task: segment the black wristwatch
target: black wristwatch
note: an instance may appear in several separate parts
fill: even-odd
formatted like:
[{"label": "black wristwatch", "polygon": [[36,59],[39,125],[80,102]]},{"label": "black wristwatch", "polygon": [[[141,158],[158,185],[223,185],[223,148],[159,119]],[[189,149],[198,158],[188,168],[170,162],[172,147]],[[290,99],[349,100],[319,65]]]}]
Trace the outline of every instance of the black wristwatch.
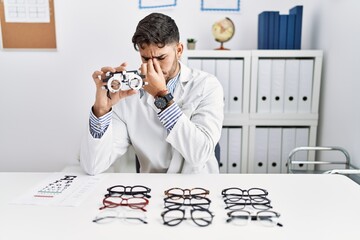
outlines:
[{"label": "black wristwatch", "polygon": [[155,98],[155,99],[154,103],[157,108],[161,110],[164,110],[167,106],[169,102],[173,99],[173,97],[171,93],[170,93],[166,94],[166,95],[162,97],[160,96]]}]

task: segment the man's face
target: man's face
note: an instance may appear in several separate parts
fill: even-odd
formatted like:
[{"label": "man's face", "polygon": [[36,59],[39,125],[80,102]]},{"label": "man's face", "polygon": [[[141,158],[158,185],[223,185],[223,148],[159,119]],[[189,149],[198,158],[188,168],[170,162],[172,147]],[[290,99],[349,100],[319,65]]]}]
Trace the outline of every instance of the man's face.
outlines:
[{"label": "man's face", "polygon": [[180,58],[183,50],[183,46],[181,43],[173,44],[166,45],[160,49],[156,44],[144,45],[142,49],[140,46],[139,50],[141,57],[143,63],[146,63],[150,59],[156,59],[159,63],[166,81],[167,83],[171,78],[175,77],[178,72],[180,67],[178,61]]}]

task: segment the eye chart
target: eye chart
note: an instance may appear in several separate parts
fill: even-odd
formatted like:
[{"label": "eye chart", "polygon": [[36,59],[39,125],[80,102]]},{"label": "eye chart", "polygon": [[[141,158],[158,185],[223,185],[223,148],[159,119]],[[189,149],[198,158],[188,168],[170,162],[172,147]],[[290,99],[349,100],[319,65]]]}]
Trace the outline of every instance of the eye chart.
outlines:
[{"label": "eye chart", "polygon": [[102,177],[82,175],[60,173],[56,173],[32,189],[16,199],[11,203],[15,204],[38,205],[70,206],[79,206],[83,200],[85,200],[89,195],[95,188],[100,181],[101,181]]}]

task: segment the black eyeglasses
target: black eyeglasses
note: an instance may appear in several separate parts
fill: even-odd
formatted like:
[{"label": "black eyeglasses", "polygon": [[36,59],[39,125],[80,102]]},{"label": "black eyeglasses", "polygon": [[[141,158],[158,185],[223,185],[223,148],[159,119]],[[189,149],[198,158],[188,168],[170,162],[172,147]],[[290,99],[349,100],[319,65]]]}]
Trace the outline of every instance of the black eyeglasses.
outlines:
[{"label": "black eyeglasses", "polygon": [[163,220],[164,225],[171,226],[175,226],[179,224],[184,220],[189,220],[191,219],[195,224],[201,227],[205,227],[211,224],[214,216],[212,212],[211,212],[207,209],[202,208],[190,209],[190,218],[189,217],[185,217],[185,211],[186,210],[178,208],[180,209],[169,209],[161,213]]},{"label": "black eyeglasses", "polygon": [[233,210],[238,209],[243,209],[249,206],[253,207],[254,209],[261,210],[266,210],[272,208],[271,204],[269,203],[271,202],[268,198],[262,197],[257,197],[255,202],[253,199],[247,198],[249,199],[241,198],[237,198],[237,200],[235,202],[234,199],[225,199],[224,201],[227,206],[226,205],[225,209]]},{"label": "black eyeglasses", "polygon": [[194,208],[204,208],[208,209],[210,205],[211,201],[211,200],[205,197],[195,196],[191,198],[180,198],[177,196],[171,196],[164,198],[164,204],[165,208],[172,209],[177,209],[182,207],[183,206],[190,206]]},{"label": "black eyeglasses", "polygon": [[103,200],[103,206],[99,208],[101,210],[107,208],[114,208],[120,206],[127,206],[133,209],[140,209],[144,211],[146,211],[145,207],[147,206],[149,202],[148,199],[147,199],[143,197],[135,197],[125,198],[120,196],[116,196],[110,195],[111,196],[106,196]]},{"label": "black eyeglasses", "polygon": [[263,225],[266,226],[277,226],[281,227],[283,226],[278,220],[280,216],[280,214],[274,211],[267,210],[263,211],[259,211],[255,214],[253,214],[249,211],[243,210],[234,210],[227,213],[227,214],[229,218],[226,220],[228,223],[232,222],[237,225],[244,225],[248,224],[249,221],[257,221]]},{"label": "black eyeglasses", "polygon": [[115,196],[130,195],[136,197],[144,197],[148,198],[152,197],[148,194],[151,192],[151,189],[145,186],[139,185],[130,186],[116,185],[117,186],[113,186],[107,189],[108,192],[109,193],[104,196],[111,196],[109,195]]},{"label": "black eyeglasses", "polygon": [[221,193],[224,198],[238,199],[243,198],[248,198],[255,199],[259,197],[265,197],[269,194],[268,193],[265,189],[259,188],[251,188],[247,190],[245,190],[235,187],[231,187],[231,188],[224,189]]},{"label": "black eyeglasses", "polygon": [[205,197],[209,194],[209,190],[202,188],[183,189],[181,188],[171,188],[163,192],[167,196],[172,196],[180,198],[186,198],[201,197]]}]

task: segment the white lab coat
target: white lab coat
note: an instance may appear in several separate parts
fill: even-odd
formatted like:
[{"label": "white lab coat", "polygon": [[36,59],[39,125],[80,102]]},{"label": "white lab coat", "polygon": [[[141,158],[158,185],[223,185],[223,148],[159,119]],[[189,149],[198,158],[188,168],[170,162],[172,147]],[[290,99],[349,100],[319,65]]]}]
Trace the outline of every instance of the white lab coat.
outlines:
[{"label": "white lab coat", "polygon": [[81,145],[80,158],[81,165],[88,174],[95,175],[106,170],[127,151],[128,147],[132,144],[141,166],[140,171],[149,173],[153,172],[184,173],[219,173],[219,168],[214,152],[214,148],[220,138],[224,114],[223,88],[215,76],[209,74],[199,70],[191,69],[181,63],[181,72],[179,80],[174,92],[174,100],[180,107],[183,113],[169,134],[156,115],[160,111],[154,106],[154,97],[147,93],[141,98],[136,94],[122,100],[112,108],[113,114],[111,123],[104,135],[99,139],[93,138],[88,128]]}]

